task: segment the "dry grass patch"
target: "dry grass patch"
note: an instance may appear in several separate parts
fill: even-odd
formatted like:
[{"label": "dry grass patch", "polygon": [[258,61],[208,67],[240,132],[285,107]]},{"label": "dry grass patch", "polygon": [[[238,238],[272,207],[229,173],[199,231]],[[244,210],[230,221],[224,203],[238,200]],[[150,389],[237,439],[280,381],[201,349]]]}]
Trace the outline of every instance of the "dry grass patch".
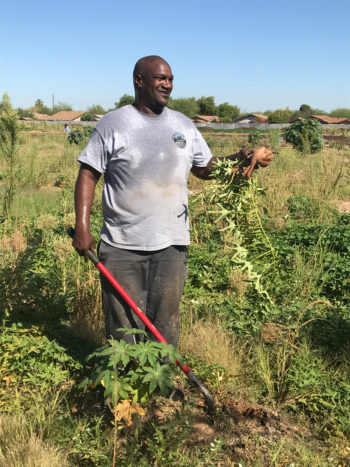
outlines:
[{"label": "dry grass patch", "polygon": [[219,319],[208,321],[199,320],[193,323],[191,327],[181,330],[179,349],[181,353],[192,353],[198,357],[203,361],[210,364],[218,364],[222,366],[232,375],[236,375],[241,373],[242,359],[242,349],[236,341],[235,336],[223,329]]},{"label": "dry grass patch", "polygon": [[64,467],[68,465],[66,460],[67,456],[62,453],[55,447],[43,440],[31,431],[24,419],[19,419],[3,414],[0,418],[0,466],[7,467]]},{"label": "dry grass patch", "polygon": [[[283,148],[269,167],[258,171],[258,177],[262,186],[266,187],[265,195],[261,198],[260,203],[266,214],[274,218],[277,223],[276,227],[282,227],[289,216],[287,205],[288,198],[293,195],[302,194],[308,198],[318,200],[325,205],[333,199],[340,199],[349,198],[350,194],[349,186],[350,174],[348,167],[349,162],[345,153],[330,149],[324,149],[320,154],[304,156],[289,148]],[[329,210],[325,209],[319,213],[319,219],[323,221],[329,219]]]},{"label": "dry grass patch", "polygon": [[11,252],[19,254],[25,251],[27,245],[26,240],[22,232],[20,231],[16,231],[9,236],[4,235],[4,237],[0,239],[0,251],[4,252],[5,253],[10,250]]},{"label": "dry grass patch", "polygon": [[100,281],[89,263],[89,276],[87,280],[81,282],[80,275],[80,262],[84,260],[79,256],[79,264],[77,274],[77,292],[73,302],[73,314],[70,320],[70,326],[74,333],[81,338],[85,339],[96,344],[101,345],[105,344],[106,339],[105,334],[105,320],[102,308]]}]

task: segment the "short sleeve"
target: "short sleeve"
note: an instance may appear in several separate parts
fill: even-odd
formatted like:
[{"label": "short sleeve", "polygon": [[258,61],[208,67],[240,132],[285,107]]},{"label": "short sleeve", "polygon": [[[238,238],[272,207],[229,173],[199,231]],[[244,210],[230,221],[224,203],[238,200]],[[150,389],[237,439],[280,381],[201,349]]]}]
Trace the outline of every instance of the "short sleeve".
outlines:
[{"label": "short sleeve", "polygon": [[194,136],[192,144],[193,160],[192,164],[197,167],[206,167],[212,157],[212,153],[203,137],[199,131],[195,126],[194,128]]},{"label": "short sleeve", "polygon": [[77,160],[90,166],[96,170],[101,173],[105,172],[107,166],[107,162],[108,158],[107,149],[104,143],[103,139],[98,131],[94,129],[91,135],[87,144],[79,156]]}]

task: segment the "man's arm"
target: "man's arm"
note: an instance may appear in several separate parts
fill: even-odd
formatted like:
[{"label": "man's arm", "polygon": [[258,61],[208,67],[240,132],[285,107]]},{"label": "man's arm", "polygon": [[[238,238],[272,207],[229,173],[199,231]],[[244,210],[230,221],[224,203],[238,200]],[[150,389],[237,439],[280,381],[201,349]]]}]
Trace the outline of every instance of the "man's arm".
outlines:
[{"label": "man's arm", "polygon": [[251,175],[253,170],[258,167],[255,165],[262,166],[268,166],[273,159],[273,153],[265,147],[259,147],[261,148],[249,149],[243,149],[239,152],[222,158],[214,157],[211,158],[206,167],[200,167],[192,166],[191,171],[196,177],[205,180],[209,179],[214,167],[214,163],[218,160],[228,159],[231,160],[238,160],[241,162],[247,162],[248,164],[242,173],[243,176],[247,175],[248,179]]},{"label": "man's arm", "polygon": [[79,172],[75,188],[75,209],[76,215],[75,234],[74,239],[72,244],[79,254],[81,256],[86,255],[89,250],[90,249],[94,250],[94,241],[90,231],[90,218],[91,208],[93,203],[96,185],[101,175],[101,174],[89,165],[82,163]]}]

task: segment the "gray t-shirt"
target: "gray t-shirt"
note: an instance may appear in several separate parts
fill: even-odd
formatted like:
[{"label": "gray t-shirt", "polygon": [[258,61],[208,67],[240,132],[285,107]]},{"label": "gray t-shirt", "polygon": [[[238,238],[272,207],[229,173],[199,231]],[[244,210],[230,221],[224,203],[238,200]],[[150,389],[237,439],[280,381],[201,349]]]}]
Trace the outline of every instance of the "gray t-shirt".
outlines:
[{"label": "gray t-shirt", "polygon": [[189,229],[187,180],[192,166],[206,167],[212,155],[205,141],[190,119],[178,112],[165,108],[160,115],[144,115],[130,104],[117,110],[108,113],[97,123],[88,143],[80,155],[78,161],[89,165],[104,175],[103,202],[103,211],[104,221],[101,233],[101,239],[111,245],[119,248],[150,251],[165,248],[171,245],[188,245],[190,241]]}]

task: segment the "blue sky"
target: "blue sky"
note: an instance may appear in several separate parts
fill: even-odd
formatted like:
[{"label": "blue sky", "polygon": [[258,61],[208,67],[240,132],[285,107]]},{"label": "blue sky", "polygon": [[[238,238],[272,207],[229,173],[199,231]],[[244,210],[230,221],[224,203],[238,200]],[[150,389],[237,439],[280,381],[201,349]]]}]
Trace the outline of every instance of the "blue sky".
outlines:
[{"label": "blue sky", "polygon": [[295,109],[305,104],[328,111],[340,107],[350,108],[350,0],[246,0],[180,0],[169,2],[158,0],[99,0],[75,0],[56,2],[48,0],[0,0],[0,93],[8,92],[15,107],[29,107],[40,97],[48,107],[52,105],[52,93],[56,101],[68,102],[76,110],[84,110],[92,104],[99,104],[108,110],[124,93],[133,94],[131,74],[136,60],[145,55],[154,54],[162,56],[170,63],[175,77],[173,97],[189,97],[214,96],[216,105],[226,101],[248,112],[288,107]]}]

